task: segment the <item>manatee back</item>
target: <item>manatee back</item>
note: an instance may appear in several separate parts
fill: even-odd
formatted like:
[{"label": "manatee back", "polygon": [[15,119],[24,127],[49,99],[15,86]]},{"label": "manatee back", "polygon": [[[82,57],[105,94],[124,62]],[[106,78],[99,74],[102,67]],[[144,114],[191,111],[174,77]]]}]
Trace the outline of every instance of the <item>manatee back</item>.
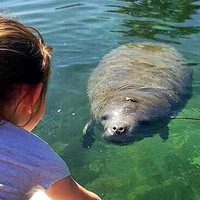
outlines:
[{"label": "manatee back", "polygon": [[118,48],[105,55],[97,67],[90,76],[88,87],[88,95],[91,102],[91,110],[93,114],[98,113],[105,104],[108,99],[112,98],[113,95],[121,89],[130,87],[139,90],[143,88],[158,88],[164,90],[168,95],[173,97],[177,102],[181,100],[181,96],[188,93],[191,84],[192,70],[187,66],[186,62],[183,58],[173,47],[157,44],[148,44],[130,43],[121,46]]}]

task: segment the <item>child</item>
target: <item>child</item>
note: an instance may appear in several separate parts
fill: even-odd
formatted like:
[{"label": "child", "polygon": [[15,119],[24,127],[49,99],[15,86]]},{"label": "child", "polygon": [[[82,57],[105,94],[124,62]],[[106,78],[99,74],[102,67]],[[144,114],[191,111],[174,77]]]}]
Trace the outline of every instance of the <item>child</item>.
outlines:
[{"label": "child", "polygon": [[47,87],[51,69],[50,66],[50,55],[52,48],[45,45],[41,35],[36,29],[25,26],[13,20],[0,17],[0,120],[0,200],[25,200],[30,198],[36,189],[42,188],[49,198],[53,200],[101,200],[98,196],[93,193],[88,191],[82,187],[71,178],[68,168],[63,160],[42,140],[29,132],[35,127],[45,112],[45,99]]}]

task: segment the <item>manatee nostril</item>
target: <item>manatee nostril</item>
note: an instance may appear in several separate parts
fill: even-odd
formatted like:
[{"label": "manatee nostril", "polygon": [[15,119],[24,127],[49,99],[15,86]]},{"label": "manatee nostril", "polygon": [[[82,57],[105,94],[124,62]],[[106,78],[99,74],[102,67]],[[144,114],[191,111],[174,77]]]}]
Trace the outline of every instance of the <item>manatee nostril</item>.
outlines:
[{"label": "manatee nostril", "polygon": [[119,127],[113,127],[112,129],[115,134],[120,134],[124,132],[125,132],[125,128],[121,127],[117,128]]},{"label": "manatee nostril", "polygon": [[113,131],[116,131],[118,129],[115,127],[113,127]]},{"label": "manatee nostril", "polygon": [[122,127],[121,127],[117,130],[122,133],[123,131],[124,133],[124,128]]}]

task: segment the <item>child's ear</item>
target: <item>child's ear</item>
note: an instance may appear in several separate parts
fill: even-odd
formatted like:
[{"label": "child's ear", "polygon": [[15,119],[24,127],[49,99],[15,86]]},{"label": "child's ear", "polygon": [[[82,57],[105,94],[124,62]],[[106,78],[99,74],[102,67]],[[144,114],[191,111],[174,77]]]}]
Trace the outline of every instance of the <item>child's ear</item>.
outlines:
[{"label": "child's ear", "polygon": [[12,123],[22,127],[25,127],[26,124],[26,130],[32,130],[32,128],[36,125],[28,123],[30,124],[28,125],[27,126],[27,122],[29,122],[34,110],[33,110],[35,106],[37,101],[41,96],[42,88],[43,88],[43,84],[32,85],[24,84],[18,84],[20,85],[15,85],[17,91],[16,94],[16,99],[14,103],[10,105],[10,112],[8,115],[9,121],[12,122]]},{"label": "child's ear", "polygon": [[31,95],[32,93],[32,100],[33,106],[35,104],[40,97],[42,91],[43,85],[41,82],[40,84],[39,84],[32,88]]},{"label": "child's ear", "polygon": [[20,87],[21,95],[22,99],[19,105],[18,104],[18,109],[23,110],[25,112],[30,113],[32,108],[40,97],[43,86],[43,84],[41,83],[34,86],[32,86],[25,84],[21,85]]}]

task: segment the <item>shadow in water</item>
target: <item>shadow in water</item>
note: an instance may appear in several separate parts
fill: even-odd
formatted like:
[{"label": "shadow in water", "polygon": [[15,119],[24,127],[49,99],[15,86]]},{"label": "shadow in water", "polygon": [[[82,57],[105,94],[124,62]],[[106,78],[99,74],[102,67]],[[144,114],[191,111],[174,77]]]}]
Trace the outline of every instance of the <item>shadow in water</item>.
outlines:
[{"label": "shadow in water", "polygon": [[[159,134],[161,140],[165,141],[168,139],[169,135],[169,129],[167,125],[169,121],[166,121],[163,126],[158,127],[158,123],[161,124],[158,120],[158,122],[144,124],[140,126],[143,126],[139,128],[135,131],[131,138],[129,138],[129,140],[122,142],[123,138],[123,134],[120,140],[120,137],[119,140],[114,140],[110,141],[109,139],[104,138],[107,143],[113,144],[121,146],[128,145],[139,141],[146,138],[152,137],[156,134]],[[84,148],[89,149],[94,143],[96,139],[96,136],[94,132],[90,130],[90,131],[87,132],[87,134],[83,135],[81,139],[82,145]],[[100,132],[103,132],[102,128],[97,127],[102,131]]]}]

